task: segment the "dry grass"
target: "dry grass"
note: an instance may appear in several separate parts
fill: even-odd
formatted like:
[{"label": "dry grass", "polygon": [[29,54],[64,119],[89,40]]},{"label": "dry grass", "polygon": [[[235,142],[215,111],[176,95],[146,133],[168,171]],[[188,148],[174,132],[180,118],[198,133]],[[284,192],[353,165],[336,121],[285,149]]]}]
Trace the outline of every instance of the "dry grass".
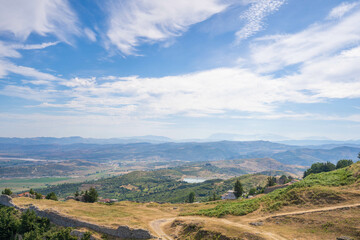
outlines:
[{"label": "dry grass", "polygon": [[175,217],[182,213],[190,212],[211,207],[211,205],[205,204],[169,204],[147,203],[138,203],[125,201],[117,203],[111,205],[99,203],[86,203],[70,200],[65,202],[48,200],[37,200],[29,198],[14,198],[13,201],[16,205],[24,207],[32,204],[41,209],[48,209],[57,211],[62,214],[75,217],[82,220],[101,225],[112,227],[116,227],[122,225],[126,225],[133,228],[139,228],[148,229],[148,223],[156,219]]},{"label": "dry grass", "polygon": [[332,239],[342,236],[348,236],[354,239],[360,239],[360,207],[355,208],[351,208],[344,210],[340,210],[316,213],[310,213],[299,215],[292,215],[268,219],[262,228],[269,231],[275,232],[289,239],[309,239],[313,240]]}]

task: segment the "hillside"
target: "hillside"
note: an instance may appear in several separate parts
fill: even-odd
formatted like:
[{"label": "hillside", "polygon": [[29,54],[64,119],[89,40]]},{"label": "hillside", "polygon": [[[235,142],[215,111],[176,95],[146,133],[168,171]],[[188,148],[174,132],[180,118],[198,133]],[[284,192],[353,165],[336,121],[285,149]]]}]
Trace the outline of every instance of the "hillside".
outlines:
[{"label": "hillside", "polygon": [[[122,224],[132,227],[139,227],[150,231],[163,239],[229,239],[233,240],[246,239],[255,239],[259,240],[270,239],[282,240],[287,239],[307,239],[311,240],[332,239],[342,236],[347,236],[351,239],[359,239],[360,235],[359,225],[360,203],[360,163],[358,162],[349,167],[330,172],[310,175],[303,180],[290,186],[259,197],[247,200],[220,201],[188,204],[169,204],[121,202],[110,205],[98,203],[84,203],[72,201],[60,202],[45,200],[35,200],[28,198],[17,198],[13,200],[17,205],[25,207],[32,204],[43,210],[51,209],[69,216],[106,226],[116,227]],[[133,178],[148,178],[152,175],[136,173]],[[169,176],[175,173],[168,172]],[[207,217],[212,216],[223,218]]]},{"label": "hillside", "polygon": [[[220,217],[226,215],[246,215],[260,209],[265,212],[278,210],[285,206],[298,205],[304,205],[333,204],[346,201],[348,199],[360,199],[360,189],[358,188],[360,183],[360,162],[358,162],[349,167],[328,172],[316,174],[311,174],[301,181],[293,184],[286,188],[280,189],[263,196],[257,198],[246,200],[223,202],[219,203],[216,207],[194,213],[195,214]],[[348,186],[352,186],[351,191],[348,191]]]},{"label": "hillside", "polygon": [[243,185],[245,190],[258,186],[264,186],[267,178],[267,175],[255,174],[243,175],[237,178],[233,178],[226,180],[216,179],[210,180],[200,183],[187,183],[181,180],[183,173],[174,169],[165,169],[154,171],[135,171],[121,176],[80,183],[64,184],[36,190],[44,195],[50,192],[54,192],[59,196],[64,198],[73,194],[77,191],[85,190],[91,186],[95,187],[102,198],[113,198],[121,200],[138,201],[144,202],[148,201],[167,202],[184,202],[187,198],[190,192],[195,192],[197,201],[202,201],[206,200],[215,193],[218,196],[233,188],[236,179],[240,179]]},{"label": "hillside", "polygon": [[281,163],[288,165],[295,165],[308,166],[315,162],[336,161],[340,159],[355,159],[360,151],[360,147],[337,146],[332,148],[307,148],[264,141],[236,142],[227,141],[198,143],[194,142],[174,143],[170,142],[153,144],[149,143],[109,144],[105,142],[104,144],[86,143],[56,144],[56,140],[53,144],[35,141],[34,144],[24,143],[0,143],[0,159],[21,160],[29,161],[29,159],[38,160],[54,161],[73,160],[82,160],[96,162],[115,162],[129,169],[138,167],[138,166],[150,168],[175,166],[180,164],[192,162],[263,158],[271,158]]}]

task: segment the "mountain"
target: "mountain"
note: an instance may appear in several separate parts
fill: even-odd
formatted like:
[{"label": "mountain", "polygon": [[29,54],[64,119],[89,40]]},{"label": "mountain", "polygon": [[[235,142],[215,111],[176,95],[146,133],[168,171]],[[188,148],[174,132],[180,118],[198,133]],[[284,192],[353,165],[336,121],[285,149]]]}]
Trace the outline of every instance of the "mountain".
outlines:
[{"label": "mountain", "polygon": [[240,134],[220,133],[215,133],[217,134],[213,134],[206,140],[215,141],[219,141],[223,140],[232,141],[254,141],[258,140],[271,141],[282,141],[289,140],[289,138],[282,136],[274,134],[264,134],[244,135]]},{"label": "mountain", "polygon": [[34,145],[0,144],[0,156],[12,157],[35,158],[51,160],[76,159],[81,159],[93,161],[124,160],[138,161],[139,160],[176,161],[210,161],[228,159],[233,159],[240,155],[246,155],[255,152],[265,155],[293,149],[297,147],[264,141],[240,142],[222,141],[220,142],[196,143],[166,143],[158,144],[144,143],[122,144],[79,144],[57,145],[58,144]]},{"label": "mountain", "polygon": [[305,148],[295,149],[279,153],[273,154],[271,157],[282,163],[287,164],[296,164],[305,166],[309,166],[313,163],[318,162],[324,162],[329,161],[335,163],[341,159],[349,159],[356,160],[359,152],[360,152],[360,147],[350,147],[345,146],[341,147],[338,147],[330,149],[313,149]]},{"label": "mountain", "polygon": [[0,138],[0,144],[9,144],[30,145],[39,145],[54,144],[65,145],[82,143],[87,144],[117,144],[140,143],[144,142],[151,143],[160,143],[171,142],[175,141],[167,137],[159,136],[148,135],[146,136],[129,137],[121,138],[97,139],[98,138],[84,138],[77,136],[59,138],[49,137],[22,138],[3,138],[5,137]]}]

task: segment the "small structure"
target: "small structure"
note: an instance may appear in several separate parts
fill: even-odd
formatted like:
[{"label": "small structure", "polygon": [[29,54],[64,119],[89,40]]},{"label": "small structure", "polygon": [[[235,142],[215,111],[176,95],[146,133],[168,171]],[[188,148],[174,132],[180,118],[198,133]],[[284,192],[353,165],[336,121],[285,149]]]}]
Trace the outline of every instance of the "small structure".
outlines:
[{"label": "small structure", "polygon": [[224,200],[232,200],[236,199],[236,197],[233,190],[229,190],[228,192],[222,195],[221,194],[221,199]]},{"label": "small structure", "polygon": [[110,203],[110,199],[106,198],[105,199],[101,199],[97,202],[107,203]]},{"label": "small structure", "polygon": [[27,197],[35,199],[37,197],[33,194],[28,193],[30,192],[26,192],[18,194],[18,197]]}]

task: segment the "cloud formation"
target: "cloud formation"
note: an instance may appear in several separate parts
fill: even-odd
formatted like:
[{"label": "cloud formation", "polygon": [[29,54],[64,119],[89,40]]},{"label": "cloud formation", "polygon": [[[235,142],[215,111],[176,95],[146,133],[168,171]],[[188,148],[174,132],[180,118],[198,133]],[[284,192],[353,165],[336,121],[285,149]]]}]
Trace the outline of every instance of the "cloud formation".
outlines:
[{"label": "cloud formation", "polygon": [[124,55],[136,54],[136,49],[140,44],[166,41],[173,37],[181,35],[184,32],[192,25],[203,21],[215,14],[224,11],[227,5],[218,0],[199,0],[195,1],[189,0],[169,0],[165,1],[161,0],[154,0],[150,1],[142,0],[127,0],[123,1],[112,1],[108,4],[109,24],[109,28],[107,32],[107,36],[111,44],[115,45]]},{"label": "cloud formation", "polygon": [[264,25],[263,20],[270,14],[278,10],[287,0],[258,0],[256,1],[250,1],[251,5],[247,11],[240,16],[240,19],[243,19],[246,23],[243,28],[236,32],[236,37],[238,41],[249,38],[250,37],[259,31],[263,29]]},{"label": "cloud formation", "polygon": [[5,0],[0,0],[0,33],[11,33],[14,37],[23,41],[33,32],[43,36],[48,34],[52,34],[62,41],[68,42],[71,35],[79,35],[80,33],[77,22],[77,17],[66,0],[54,0],[50,1],[44,0],[34,0],[30,1],[24,0],[13,0],[9,1]]}]

